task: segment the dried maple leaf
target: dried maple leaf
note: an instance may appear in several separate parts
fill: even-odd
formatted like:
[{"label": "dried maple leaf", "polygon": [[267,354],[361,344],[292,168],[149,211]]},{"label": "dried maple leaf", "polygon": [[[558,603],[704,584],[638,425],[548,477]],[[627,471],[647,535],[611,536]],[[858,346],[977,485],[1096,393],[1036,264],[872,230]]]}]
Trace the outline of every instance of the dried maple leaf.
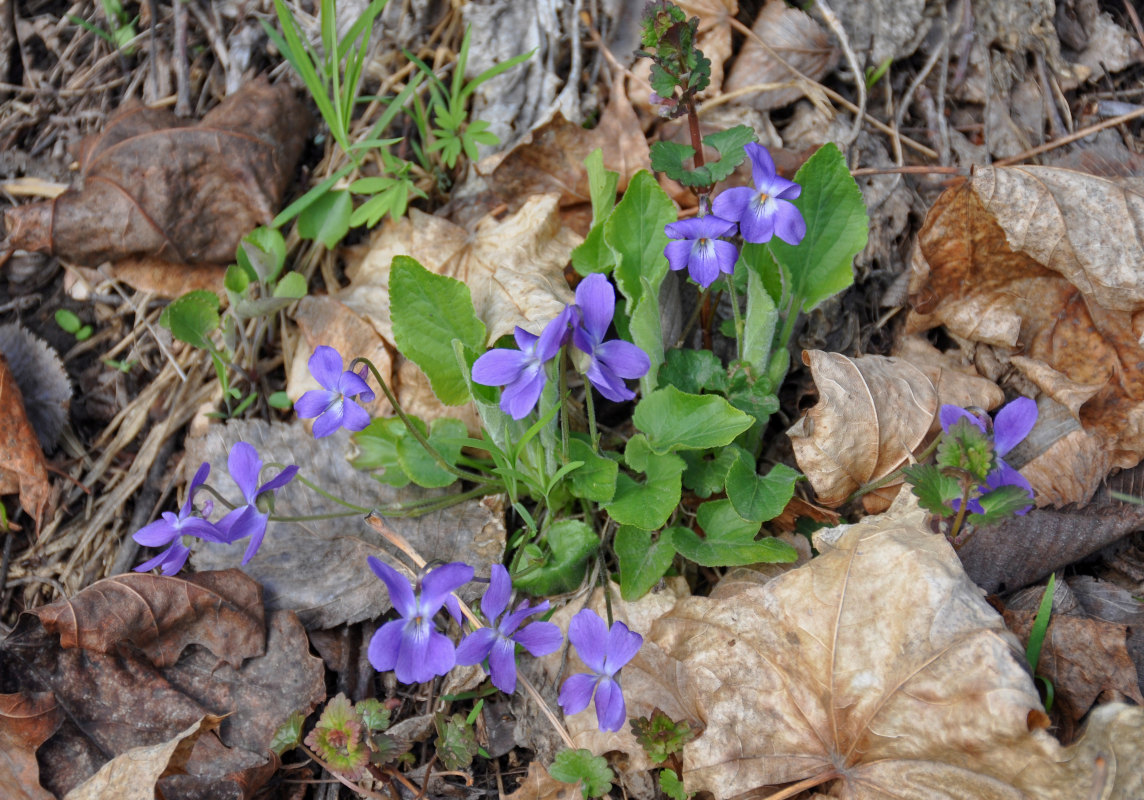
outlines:
[{"label": "dried maple leaf", "polygon": [[574,299],[562,273],[581,237],[561,225],[557,194],[531,196],[519,210],[500,220],[490,215],[481,220],[473,233],[442,218],[411,209],[408,216],[396,222],[388,221],[373,237],[365,256],[346,270],[353,284],[338,295],[338,299],[370,321],[386,340],[393,342],[389,308],[388,278],[391,263],[395,255],[410,255],[429,271],[459,279],[469,287],[478,318],[487,326],[489,343],[513,331],[517,325],[536,333]]},{"label": "dried maple leaf", "polygon": [[38,532],[50,503],[51,491],[44,457],[35,432],[28,421],[21,394],[9,369],[6,359],[0,354],[0,449],[4,454],[4,461],[0,468],[0,495],[19,493],[21,507],[33,518]]},{"label": "dried maple leaf", "polygon": [[240,239],[256,226],[270,223],[288,186],[309,126],[308,114],[287,84],[272,86],[258,79],[229,97],[196,124],[186,124],[168,111],[138,106],[124,109],[109,120],[101,134],[80,144],[81,188],[73,188],[51,201],[7,209],[4,216],[9,247],[48,253],[88,266],[133,256],[157,259],[174,264],[229,263]]},{"label": "dried maple leaf", "polygon": [[684,749],[684,788],[726,798],[789,784],[784,795],[831,783],[830,795],[862,800],[1085,798],[1105,768],[1105,797],[1129,799],[1144,789],[1143,709],[1114,705],[1102,707],[1083,741],[1066,750],[1040,728],[1044,713],[1015,638],[962,570],[946,539],[928,531],[925,515],[907,495],[889,513],[815,536],[821,556],[760,586],[742,583],[733,600],[687,597],[653,625],[649,638],[689,675],[695,702],[704,712],[705,731]]},{"label": "dried maple leaf", "polygon": [[820,395],[819,402],[788,430],[797,462],[814,487],[818,501],[827,506],[838,505],[863,484],[885,477],[907,461],[935,426],[937,414],[943,402],[994,408],[1003,399],[1000,390],[989,381],[940,366],[938,358],[930,361],[929,374],[905,359],[876,356],[849,357],[817,350],[803,352],[803,362],[809,365]]},{"label": "dried maple leaf", "polygon": [[164,743],[208,714],[226,715],[217,735],[211,734],[198,738],[186,764],[187,774],[162,779],[164,797],[231,796],[243,782],[251,792],[265,781],[277,763],[268,748],[273,732],[293,710],[308,712],[325,696],[322,661],[310,655],[305,631],[292,612],[273,612],[264,619],[260,587],[239,571],[198,574],[187,580],[146,575],[121,576],[98,582],[72,598],[22,614],[12,632],[0,644],[0,669],[25,696],[49,690],[64,719],[62,726],[39,748],[42,785],[60,797],[92,776],[110,759],[136,748]]},{"label": "dried maple leaf", "polygon": [[[1137,316],[1144,307],[1144,277],[1138,268],[1144,256],[1144,181],[1137,178],[1108,179],[1056,167],[981,168],[972,178],[940,196],[927,217],[914,252],[909,329],[917,332],[943,323],[956,337],[991,346],[1000,362],[1013,365],[1046,394],[1071,411],[1086,433],[1096,436],[1108,457],[1107,467],[1133,467],[1144,455],[1144,432],[1138,421],[1144,410],[1144,347],[1139,343]],[[1073,446],[1077,464],[1058,460],[1059,471],[1085,473],[1092,460],[1091,447]],[[1094,474],[1070,496],[1059,494],[1062,502],[1087,500],[1103,475]]]}]

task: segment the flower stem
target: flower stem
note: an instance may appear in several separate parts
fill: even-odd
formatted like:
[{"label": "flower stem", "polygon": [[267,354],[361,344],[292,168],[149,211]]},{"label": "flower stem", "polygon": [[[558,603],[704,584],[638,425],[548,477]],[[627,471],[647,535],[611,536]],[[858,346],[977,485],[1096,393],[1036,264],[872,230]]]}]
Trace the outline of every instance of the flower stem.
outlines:
[{"label": "flower stem", "polygon": [[910,462],[877,480],[864,485],[847,497],[843,504],[849,503],[867,494],[893,482],[900,477],[908,466],[925,461],[937,449],[941,442],[944,434],[939,434],[922,452],[910,459]]},{"label": "flower stem", "polygon": [[591,442],[594,451],[599,452],[599,436],[597,426],[592,389],[590,385],[585,385],[585,403],[587,412]]},{"label": "flower stem", "polygon": [[357,357],[349,366],[350,372],[358,363],[364,363],[372,373],[395,412],[412,436],[430,455],[438,466],[462,479],[476,483],[491,484],[499,484],[499,480],[464,470],[459,469],[444,458],[428,440],[425,436],[404,411],[386,382],[372,362],[364,357]]},{"label": "flower stem", "polygon": [[741,359],[742,355],[744,330],[744,322],[740,311],[738,298],[734,286],[734,274],[726,275],[726,283],[728,287],[735,333],[736,347],[736,359]]}]

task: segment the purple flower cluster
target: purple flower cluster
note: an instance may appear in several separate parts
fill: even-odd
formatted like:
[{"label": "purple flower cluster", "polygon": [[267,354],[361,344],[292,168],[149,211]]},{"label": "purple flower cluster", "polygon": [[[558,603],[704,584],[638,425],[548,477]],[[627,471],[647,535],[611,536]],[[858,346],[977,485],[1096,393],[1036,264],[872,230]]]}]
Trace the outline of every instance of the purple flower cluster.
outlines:
[{"label": "purple flower cluster", "polygon": [[[1034,495],[1032,487],[1025,477],[1001,458],[1026,437],[1035,425],[1038,415],[1036,401],[1026,397],[1018,397],[999,410],[994,419],[992,435],[997,461],[996,467],[987,475],[984,495],[1005,485],[1019,486],[1027,491],[1031,502]],[[953,426],[962,419],[966,419],[983,433],[988,434],[986,421],[958,406],[946,404],[940,408],[939,417],[944,432],[948,433]],[[968,500],[968,511],[975,513],[984,513],[984,509],[977,498]],[[1026,514],[1033,505],[1029,505],[1015,513],[1019,515]],[[958,509],[960,503],[960,499],[954,501],[954,509]]]},{"label": "purple flower cluster", "polygon": [[180,539],[186,534],[208,541],[231,543],[250,537],[242,563],[247,564],[260,547],[268,525],[269,511],[265,507],[272,504],[275,491],[289,483],[298,471],[298,466],[288,466],[271,479],[258,485],[263,464],[254,447],[247,442],[239,441],[233,446],[228,457],[228,470],[243,496],[244,504],[235,507],[215,524],[206,519],[213,509],[213,502],[208,500],[199,511],[194,508],[194,497],[209,475],[210,465],[203,462],[190,483],[186,501],[178,513],[164,512],[159,519],[138,530],[133,537],[140,545],[151,547],[170,546],[160,554],[135,568],[141,572],[160,567],[163,575],[170,576],[180,572],[191,551]]},{"label": "purple flower cluster", "polygon": [[778,175],[772,158],[765,147],[754,142],[744,145],[751,162],[755,186],[726,189],[713,199],[712,214],[671,223],[664,228],[671,241],[666,247],[665,254],[672,270],[688,269],[690,277],[705,289],[722,274],[731,274],[737,259],[737,250],[734,245],[719,238],[733,235],[736,225],[745,242],[766,244],[775,236],[790,245],[798,245],[806,235],[806,223],[797,207],[792,202],[802,193],[799,185]]},{"label": "purple flower cluster", "polygon": [[546,325],[539,337],[518,327],[514,334],[519,350],[493,349],[478,358],[472,368],[472,381],[487,386],[504,386],[499,407],[514,419],[522,419],[535,407],[547,379],[545,366],[570,339],[575,347],[587,355],[588,365],[585,371],[587,378],[604,397],[617,402],[633,399],[636,394],[627,387],[623,380],[638,378],[647,373],[651,363],[646,353],[634,344],[617,339],[603,341],[615,312],[615,292],[604,274],[591,274],[577,286],[575,304],[568,306]]},{"label": "purple flower cluster", "polygon": [[[379,671],[394,670],[398,681],[417,684],[448,673],[456,665],[484,664],[494,686],[508,694],[515,690],[517,681],[516,648],[518,644],[535,657],[555,652],[564,640],[557,625],[539,620],[524,625],[526,618],[548,611],[548,601],[533,605],[524,600],[508,614],[512,588],[509,573],[501,564],[492,567],[489,587],[481,601],[481,609],[490,625],[470,632],[456,648],[431,620],[444,605],[459,623],[459,604],[453,592],[473,577],[473,568],[457,561],[426,572],[415,587],[397,570],[371,556],[368,564],[383,581],[400,618],[386,623],[374,634],[367,652],[372,665]],[[626,720],[626,706],[616,673],[633,658],[642,644],[642,637],[617,621],[609,628],[596,612],[584,608],[571,619],[567,637],[591,672],[571,675],[562,686],[558,699],[566,715],[582,712],[595,699],[598,725],[601,731],[618,731]]]}]

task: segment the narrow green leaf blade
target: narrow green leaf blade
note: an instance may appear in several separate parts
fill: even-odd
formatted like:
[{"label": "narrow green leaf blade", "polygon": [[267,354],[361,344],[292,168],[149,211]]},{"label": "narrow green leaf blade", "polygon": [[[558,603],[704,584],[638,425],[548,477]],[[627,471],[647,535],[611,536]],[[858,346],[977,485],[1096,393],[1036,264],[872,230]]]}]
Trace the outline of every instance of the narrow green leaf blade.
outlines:
[{"label": "narrow green leaf blade", "polygon": [[353,202],[350,193],[346,191],[329,191],[307,207],[300,213],[297,225],[298,235],[305,239],[319,241],[328,248],[332,249],[344,238],[350,228],[350,217],[353,212]]}]

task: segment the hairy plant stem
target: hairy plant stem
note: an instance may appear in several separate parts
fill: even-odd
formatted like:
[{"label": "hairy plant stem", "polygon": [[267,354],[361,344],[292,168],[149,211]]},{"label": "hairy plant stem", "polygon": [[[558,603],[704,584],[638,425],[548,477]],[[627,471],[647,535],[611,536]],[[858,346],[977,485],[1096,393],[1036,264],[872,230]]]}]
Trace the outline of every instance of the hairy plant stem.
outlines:
[{"label": "hairy plant stem", "polygon": [[481,484],[500,484],[500,480],[491,478],[475,473],[460,469],[446,460],[429,441],[403,410],[397,399],[377,369],[369,359],[362,357],[353,359],[348,370],[353,371],[354,366],[360,363],[364,363],[374,376],[390,404],[407,429],[414,438],[431,456],[438,466],[462,479]]},{"label": "hairy plant stem", "polygon": [[[420,569],[425,568],[426,562],[402,535],[390,528],[378,514],[371,514],[366,517],[366,522],[403,553]],[[568,748],[575,749],[575,745],[568,732],[536,688],[519,670],[516,677]],[[478,629],[485,626],[464,601],[457,599],[462,613],[474,628]]]}]

